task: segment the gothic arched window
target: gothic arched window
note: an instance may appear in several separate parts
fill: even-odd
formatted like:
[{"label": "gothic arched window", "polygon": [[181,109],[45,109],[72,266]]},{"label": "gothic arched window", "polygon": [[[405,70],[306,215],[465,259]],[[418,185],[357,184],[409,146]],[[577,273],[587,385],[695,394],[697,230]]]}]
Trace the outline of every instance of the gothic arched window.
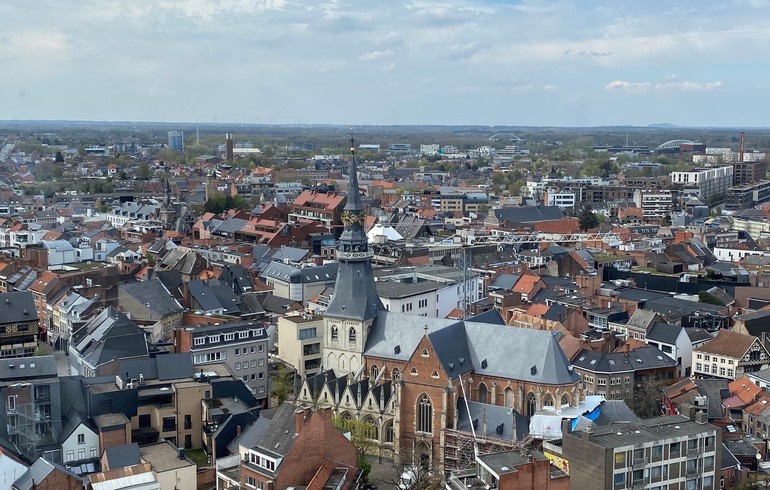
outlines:
[{"label": "gothic arched window", "polygon": [[417,417],[416,422],[416,428],[418,432],[428,433],[432,433],[432,425],[433,409],[431,400],[427,394],[422,394],[418,399],[416,409],[416,413]]},{"label": "gothic arched window", "polygon": [[504,394],[504,400],[505,406],[509,408],[513,408],[514,402],[514,394],[513,390],[509,387],[505,389]]},{"label": "gothic arched window", "polygon": [[337,326],[332,326],[331,329],[331,339],[333,340],[337,340],[338,338],[338,330]]},{"label": "gothic arched window", "polygon": [[478,401],[481,403],[488,403],[488,390],[486,384],[482,382],[482,383],[479,384],[478,391]]},{"label": "gothic arched window", "polygon": [[351,327],[349,330],[349,342],[356,342],[356,331],[354,327]]}]

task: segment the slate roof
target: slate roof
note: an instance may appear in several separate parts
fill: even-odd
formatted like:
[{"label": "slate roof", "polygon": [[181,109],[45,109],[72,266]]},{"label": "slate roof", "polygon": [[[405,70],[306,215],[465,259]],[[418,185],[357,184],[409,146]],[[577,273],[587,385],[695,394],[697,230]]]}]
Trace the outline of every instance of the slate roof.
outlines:
[{"label": "slate roof", "polygon": [[428,337],[441,363],[444,370],[450,378],[455,378],[473,370],[473,367],[464,325],[459,321],[458,323],[451,325],[428,334]]},{"label": "slate roof", "polygon": [[[466,404],[465,398],[459,398],[457,402],[458,430],[468,433],[472,433],[471,424],[476,434],[491,437],[512,441],[524,439],[529,429],[527,419],[513,409],[503,406],[485,404],[468,400]],[[484,419],[486,419],[486,430],[484,430]]]},{"label": "slate roof", "polygon": [[587,371],[601,373],[613,373],[626,372],[675,367],[676,362],[654,346],[648,345],[629,352],[619,352],[611,353],[597,352],[585,349],[579,352],[572,361],[573,366]]},{"label": "slate roof", "polygon": [[[572,372],[568,361],[552,332],[469,322],[464,322],[474,367],[477,372],[496,377],[529,381],[534,383],[553,384],[570,384],[579,380],[579,375]],[[488,364],[486,369],[482,367],[483,360]],[[517,356],[510,356],[511,352],[518,352]]]},{"label": "slate roof", "polygon": [[253,447],[257,448],[269,455],[277,455],[283,457],[289,452],[296,438],[294,412],[301,407],[291,402],[285,402],[276,413],[270,423],[269,427],[266,428]]},{"label": "slate roof", "polygon": [[128,318],[113,307],[109,307],[72,334],[71,344],[87,363],[95,367],[117,358],[139,357],[148,355],[148,347],[144,331]]},{"label": "slate roof", "polygon": [[[313,283],[314,282],[332,282],[336,280],[339,264],[335,262],[320,266],[301,268],[275,261],[271,261],[261,272],[260,277],[268,277],[282,281],[289,282]],[[290,280],[295,278],[295,282]]]},{"label": "slate roof", "polygon": [[647,339],[667,344],[675,345],[677,339],[682,331],[682,327],[673,325],[663,322],[655,322],[645,336]]},{"label": "slate roof", "polygon": [[497,276],[494,281],[490,286],[490,288],[509,290],[513,289],[513,288],[518,281],[521,276],[516,274],[506,274],[504,273]]},{"label": "slate roof", "polygon": [[725,307],[704,303],[664,296],[646,301],[645,308],[659,313],[663,315],[676,316],[680,317],[691,314],[695,312],[716,314],[725,309]]},{"label": "slate roof", "polygon": [[137,465],[141,463],[139,447],[137,443],[129,443],[131,444],[126,444],[109,447],[105,449],[104,454],[109,470]]},{"label": "slate roof", "polygon": [[163,318],[183,311],[182,307],[174,298],[159,278],[154,278],[147,281],[122,284],[118,286],[122,292],[131,297],[151,311]]},{"label": "slate roof", "polygon": [[[450,363],[456,364],[454,370],[447,370],[451,377],[459,367],[459,356],[467,354],[463,345],[444,345],[454,343],[463,329],[467,340],[467,351],[474,370],[487,375],[550,384],[570,384],[578,380],[579,376],[569,370],[569,363],[552,332],[519,328],[493,324],[425,317],[381,311],[370,329],[365,350],[367,356],[406,361],[410,358],[423,336],[427,333],[446,370]],[[449,332],[432,335],[436,332],[452,326]],[[511,351],[519,354],[511,357]]]},{"label": "slate roof", "polygon": [[4,358],[0,359],[0,379],[2,383],[23,379],[30,378],[57,377],[57,371],[56,362],[53,355],[47,355],[45,356],[39,356],[23,358]]},{"label": "slate roof", "polygon": [[128,372],[128,378],[133,379],[139,379],[140,374],[147,380],[157,379],[161,381],[183,379],[188,378],[192,379],[194,372],[191,354],[190,352],[163,354],[152,358],[144,359],[125,359],[120,361],[118,371],[118,375],[123,376]]},{"label": "slate roof", "polygon": [[470,317],[465,320],[471,322],[491,324],[501,325],[505,325],[505,321],[500,314],[497,309],[492,308],[487,311]]},{"label": "slate roof", "polygon": [[599,426],[606,426],[614,423],[631,422],[639,422],[641,419],[637,416],[634,413],[623,400],[615,400],[607,399],[600,406],[600,415],[593,421]]},{"label": "slate roof", "polygon": [[263,436],[271,424],[271,420],[260,415],[260,417],[252,424],[244,430],[227,446],[231,454],[238,454],[240,445],[246,448],[252,448],[256,446],[258,442]]},{"label": "slate roof", "polygon": [[213,311],[221,309],[225,307],[219,300],[215,294],[203,280],[196,279],[187,283],[188,290],[191,296],[198,304],[203,311]]},{"label": "slate roof", "polygon": [[698,343],[704,341],[709,341],[713,339],[713,336],[706,329],[694,327],[689,327],[684,329],[692,343]]},{"label": "slate roof", "polygon": [[19,292],[12,292],[0,294],[0,324],[4,324],[20,322],[38,321],[38,316],[32,292],[24,291]]},{"label": "slate roof", "polygon": [[629,319],[626,325],[632,327],[639,329],[646,332],[650,329],[659,318],[655,311],[637,308]]},{"label": "slate roof", "polygon": [[33,463],[29,470],[25,473],[13,483],[13,488],[20,490],[33,490],[50,475],[53,471],[59,471],[69,475],[74,478],[79,479],[77,475],[61,465],[49,462],[41,457]]}]

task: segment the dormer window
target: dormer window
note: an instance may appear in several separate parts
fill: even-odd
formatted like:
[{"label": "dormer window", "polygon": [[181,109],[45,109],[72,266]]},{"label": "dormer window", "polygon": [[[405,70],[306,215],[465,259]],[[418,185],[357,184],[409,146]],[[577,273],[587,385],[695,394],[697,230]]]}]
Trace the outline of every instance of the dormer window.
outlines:
[{"label": "dormer window", "polygon": [[205,345],[206,339],[205,337],[198,337],[194,338],[194,345],[198,346],[203,345]]}]

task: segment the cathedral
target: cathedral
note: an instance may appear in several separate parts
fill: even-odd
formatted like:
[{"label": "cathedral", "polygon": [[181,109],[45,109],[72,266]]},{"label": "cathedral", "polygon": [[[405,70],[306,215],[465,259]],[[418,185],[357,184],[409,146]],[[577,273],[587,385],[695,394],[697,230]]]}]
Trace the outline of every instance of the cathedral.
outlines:
[{"label": "cathedral", "polygon": [[340,264],[333,295],[324,316],[323,349],[323,371],[304,380],[296,401],[302,406],[330,409],[343,421],[355,419],[364,423],[371,443],[370,455],[402,464],[420,465],[441,472],[458,469],[472,461],[473,455],[467,444],[471,433],[475,443],[489,448],[508,449],[529,440],[529,419],[537,412],[560,414],[562,410],[577,406],[583,398],[579,374],[575,373],[551,332],[508,326],[496,315],[485,314],[462,321],[403,314],[385,310],[378,297],[364,225],[365,213],[359,193],[355,154],[352,148],[349,193],[342,217],[344,227],[336,253]]}]

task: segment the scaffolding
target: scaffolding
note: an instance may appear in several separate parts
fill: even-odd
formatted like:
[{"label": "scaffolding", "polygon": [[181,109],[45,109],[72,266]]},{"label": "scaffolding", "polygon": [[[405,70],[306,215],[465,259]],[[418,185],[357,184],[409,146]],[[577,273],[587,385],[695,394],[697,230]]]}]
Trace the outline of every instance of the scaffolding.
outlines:
[{"label": "scaffolding", "polygon": [[[9,386],[8,395],[14,399],[13,407],[9,404],[6,409],[7,432],[10,440],[23,455],[33,460],[42,456],[55,462],[59,462],[55,456],[51,456],[46,449],[57,446],[57,429],[52,420],[50,386],[37,386],[27,383],[19,383]],[[46,388],[46,390],[36,388]]]},{"label": "scaffolding", "polygon": [[463,471],[476,467],[476,446],[478,450],[478,454],[482,455],[496,452],[518,450],[524,450],[533,440],[529,435],[521,441],[516,441],[476,434],[477,435],[455,429],[445,429],[445,448],[444,455],[445,459],[444,466],[446,472]]}]

